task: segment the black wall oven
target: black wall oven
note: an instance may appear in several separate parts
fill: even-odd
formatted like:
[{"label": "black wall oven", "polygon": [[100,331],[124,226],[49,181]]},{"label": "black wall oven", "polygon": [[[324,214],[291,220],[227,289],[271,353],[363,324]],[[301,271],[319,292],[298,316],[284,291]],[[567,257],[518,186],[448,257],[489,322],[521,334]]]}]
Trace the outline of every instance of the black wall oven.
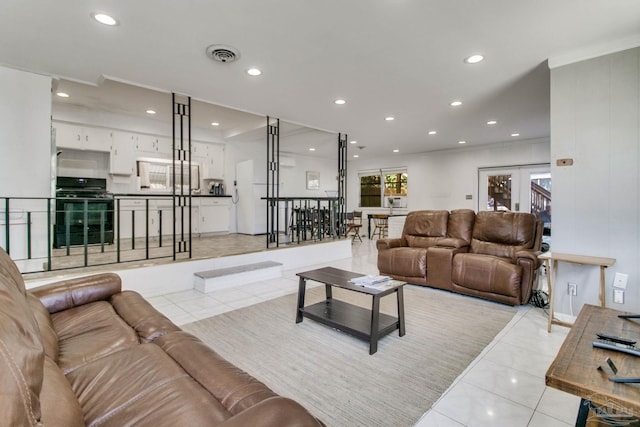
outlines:
[{"label": "black wall oven", "polygon": [[59,248],[67,246],[90,244],[112,244],[114,239],[114,203],[112,194],[106,192],[106,179],[94,178],[58,177],[56,188],[56,210],[54,230],[54,247]]}]

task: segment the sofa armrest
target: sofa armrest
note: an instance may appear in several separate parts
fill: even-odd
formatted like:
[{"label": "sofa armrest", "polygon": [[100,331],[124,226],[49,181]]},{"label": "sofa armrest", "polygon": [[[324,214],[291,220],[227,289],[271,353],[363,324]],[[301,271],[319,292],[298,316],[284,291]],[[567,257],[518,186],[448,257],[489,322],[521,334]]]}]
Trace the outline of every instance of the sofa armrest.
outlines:
[{"label": "sofa armrest", "polygon": [[518,265],[522,265],[522,263],[530,263],[534,270],[538,269],[541,265],[542,261],[538,257],[542,252],[540,251],[522,250],[515,253],[516,262]]},{"label": "sofa armrest", "polygon": [[182,330],[172,322],[165,316],[157,310],[137,292],[126,290],[114,295],[110,301],[112,305],[120,317],[135,330],[142,342],[151,342],[160,336],[173,332]]},{"label": "sofa armrest", "polygon": [[427,249],[427,284],[430,286],[435,286],[444,289],[452,289],[452,273],[453,257],[458,253],[464,253],[468,252],[468,246],[464,246],[459,248],[453,247],[434,246]]},{"label": "sofa armrest", "polygon": [[243,427],[247,426],[260,427],[280,426],[283,427],[320,427],[325,425],[313,417],[306,409],[296,402],[290,399],[278,396],[264,400],[228,419],[219,426],[224,427]]},{"label": "sofa armrest", "polygon": [[408,246],[406,240],[403,238],[388,238],[384,239],[380,239],[376,241],[376,247],[378,251],[392,249],[392,248]]},{"label": "sofa armrest", "polygon": [[444,238],[440,240],[438,240],[437,245],[437,246],[441,247],[454,248],[462,248],[467,247],[469,246],[469,242],[459,238],[447,237],[449,238]]},{"label": "sofa armrest", "polygon": [[38,298],[50,313],[54,313],[92,302],[104,300],[109,300],[111,296],[121,291],[121,279],[117,274],[111,273],[104,273],[83,277],[70,279],[45,285],[28,290]]},{"label": "sofa armrest", "polygon": [[516,252],[515,256],[516,260],[516,264],[522,267],[521,296],[520,304],[526,304],[530,299],[537,273],[541,265],[541,261],[538,257],[542,252],[540,251],[522,250]]}]

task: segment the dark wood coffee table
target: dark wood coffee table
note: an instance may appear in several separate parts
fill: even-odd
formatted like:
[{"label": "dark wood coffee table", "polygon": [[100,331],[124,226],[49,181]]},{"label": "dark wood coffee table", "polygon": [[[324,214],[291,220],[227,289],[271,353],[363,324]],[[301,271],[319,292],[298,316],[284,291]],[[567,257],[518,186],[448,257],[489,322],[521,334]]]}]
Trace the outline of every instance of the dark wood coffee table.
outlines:
[{"label": "dark wood coffee table", "polygon": [[[377,350],[378,339],[398,329],[400,337],[405,335],[404,305],[403,298],[403,286],[407,283],[399,281],[393,281],[384,289],[378,289],[355,285],[349,282],[350,279],[363,276],[362,274],[338,269],[331,267],[325,267],[319,269],[298,273],[299,279],[298,304],[297,308],[296,323],[302,322],[304,316],[370,342],[370,354],[374,354]],[[333,299],[332,292],[332,286],[373,296],[371,310],[342,301]],[[306,285],[307,279],[325,284],[326,300],[304,307]],[[380,299],[385,296],[396,293],[398,317],[391,316],[380,312]]]}]

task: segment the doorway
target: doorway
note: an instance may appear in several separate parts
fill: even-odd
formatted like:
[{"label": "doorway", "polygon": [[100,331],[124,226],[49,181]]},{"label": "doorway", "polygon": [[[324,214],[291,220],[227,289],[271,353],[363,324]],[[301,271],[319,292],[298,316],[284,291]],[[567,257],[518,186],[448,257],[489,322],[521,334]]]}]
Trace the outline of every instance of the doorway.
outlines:
[{"label": "doorway", "polygon": [[545,223],[545,229],[551,227],[551,173],[549,164],[530,165],[499,168],[479,168],[478,197],[478,210],[524,212],[533,213]]}]

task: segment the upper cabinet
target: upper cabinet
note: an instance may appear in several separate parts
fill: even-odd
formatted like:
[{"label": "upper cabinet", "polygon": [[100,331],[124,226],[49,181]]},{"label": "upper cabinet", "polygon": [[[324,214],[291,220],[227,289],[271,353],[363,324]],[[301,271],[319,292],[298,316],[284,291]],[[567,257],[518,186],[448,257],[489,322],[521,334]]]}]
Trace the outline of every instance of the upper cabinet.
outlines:
[{"label": "upper cabinet", "polygon": [[225,177],[225,146],[221,144],[208,144],[207,161],[205,167],[204,178],[211,179],[218,179],[223,180]]},{"label": "upper cabinet", "polygon": [[134,173],[135,161],[135,151],[138,140],[138,135],[126,132],[113,131],[112,145],[110,151],[110,164],[109,173],[117,175],[131,175]]},{"label": "upper cabinet", "polygon": [[[57,122],[53,122],[56,137],[56,148],[105,152],[110,153],[109,173],[113,175],[136,175],[136,161],[142,158],[149,158],[171,160],[173,151],[173,142],[171,137],[153,135],[70,124]],[[202,179],[216,179],[223,180],[225,175],[225,145],[218,143],[191,142],[191,160],[200,166],[200,174]]]},{"label": "upper cabinet", "polygon": [[137,141],[136,148],[138,153],[161,154],[170,156],[172,149],[172,141],[170,138],[148,135],[141,134],[137,136]]},{"label": "upper cabinet", "polygon": [[112,131],[102,128],[85,127],[63,123],[54,122],[53,126],[55,130],[56,143],[56,147],[61,148],[65,148],[81,150],[88,150],[102,152],[109,152],[112,142]]}]

